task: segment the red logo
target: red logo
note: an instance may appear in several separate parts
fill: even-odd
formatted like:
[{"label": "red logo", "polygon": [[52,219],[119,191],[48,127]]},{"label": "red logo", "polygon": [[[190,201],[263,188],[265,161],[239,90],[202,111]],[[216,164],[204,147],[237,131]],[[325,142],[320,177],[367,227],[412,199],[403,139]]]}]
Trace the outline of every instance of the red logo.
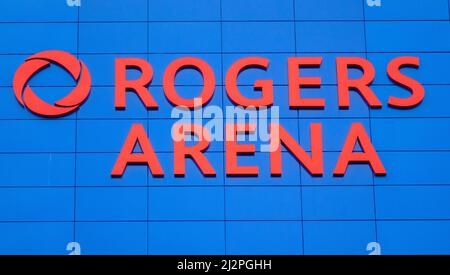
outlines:
[{"label": "red logo", "polygon": [[[26,107],[32,112],[40,116],[53,117],[66,115],[76,110],[86,99],[89,95],[91,86],[91,78],[88,70],[84,63],[80,61],[74,56],[64,51],[51,50],[41,52],[31,56],[18,69],[14,77],[13,84],[13,88],[16,98],[22,106]],[[66,96],[53,104],[50,104],[38,97],[27,83],[31,77],[41,70],[50,65],[50,63],[56,64],[65,69],[77,82],[77,86]]]}]

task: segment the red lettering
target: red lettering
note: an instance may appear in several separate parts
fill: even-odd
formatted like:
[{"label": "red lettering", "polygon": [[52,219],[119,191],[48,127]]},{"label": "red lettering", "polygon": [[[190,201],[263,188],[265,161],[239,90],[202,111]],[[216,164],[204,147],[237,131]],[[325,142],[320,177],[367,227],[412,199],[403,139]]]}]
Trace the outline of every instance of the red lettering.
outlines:
[{"label": "red lettering", "polygon": [[[118,158],[113,168],[111,175],[115,177],[120,177],[122,176],[127,165],[132,164],[145,164],[150,168],[151,172],[154,176],[163,176],[164,174],[163,170],[154,150],[149,140],[145,130],[142,124],[133,124],[131,129],[122,148]],[[137,143],[140,147],[143,153],[132,153]]]},{"label": "red lettering", "polygon": [[[211,136],[207,128],[196,124],[175,124],[173,127],[173,134],[175,134],[174,141],[174,174],[178,176],[185,176],[185,158],[190,157],[194,161],[201,171],[204,176],[215,176],[216,172],[203,153],[209,147]],[[185,139],[186,134],[192,134],[196,135],[199,141],[194,146],[186,146]]]},{"label": "red lettering", "polygon": [[322,61],[322,57],[289,57],[288,60],[289,98],[289,104],[291,108],[319,108],[323,109],[325,106],[325,100],[321,98],[301,98],[300,94],[300,87],[321,87],[321,77],[300,77],[299,72],[301,67],[320,67]]},{"label": "red lettering", "polygon": [[239,166],[237,159],[238,155],[243,154],[255,154],[255,148],[254,144],[238,144],[236,140],[238,134],[247,134],[255,132],[256,128],[256,124],[226,124],[226,154],[226,174],[229,176],[256,176],[259,174],[259,170],[258,166]]},{"label": "red lettering", "polygon": [[[371,108],[380,108],[383,106],[369,86],[375,78],[375,69],[369,61],[365,59],[357,57],[339,57],[336,59],[337,69],[338,90],[339,106],[340,108],[349,109],[350,101],[349,91],[352,90],[357,91]],[[355,67],[361,69],[363,74],[362,78],[356,79],[349,79],[348,69]]]},{"label": "red lettering", "polygon": [[225,84],[227,93],[230,99],[234,104],[246,107],[252,106],[257,107],[269,106],[273,104],[273,80],[257,80],[254,84],[254,89],[262,91],[262,96],[257,99],[248,98],[242,95],[239,91],[237,84],[237,79],[239,74],[246,69],[254,67],[263,69],[267,70],[270,61],[268,59],[259,57],[250,57],[241,59],[234,63],[230,68],[226,76]]},{"label": "red lettering", "polygon": [[[153,74],[153,70],[150,64],[145,60],[137,58],[117,58],[115,61],[115,109],[126,109],[126,91],[133,91],[139,98],[144,104],[147,109],[156,108],[157,110],[158,105],[146,87],[149,85],[152,80]],[[128,68],[135,68],[141,70],[141,75],[138,79],[132,80],[126,80],[126,73]]]},{"label": "red lettering", "polygon": [[416,106],[422,102],[424,98],[425,91],[422,85],[417,81],[401,73],[400,69],[407,66],[415,68],[419,68],[419,64],[420,62],[418,57],[410,57],[406,56],[404,57],[399,57],[394,59],[388,64],[387,73],[391,80],[400,85],[408,89],[411,93],[410,97],[406,98],[402,98],[390,97],[388,101],[388,105],[393,107],[402,108],[410,108]]},{"label": "red lettering", "polygon": [[270,160],[271,174],[274,176],[280,176],[282,173],[282,159],[281,144],[283,144],[293,155],[298,161],[301,164],[312,174],[318,176],[323,175],[323,159],[322,136],[322,128],[320,123],[315,123],[311,124],[311,158],[306,152],[295,140],[281,125],[272,122],[270,129],[270,139],[271,145]]},{"label": "red lettering", "polygon": [[181,106],[193,109],[200,106],[195,106],[194,98],[190,99],[186,99],[180,96],[177,92],[175,86],[175,78],[178,72],[186,68],[192,68],[196,70],[201,73],[204,81],[203,86],[201,93],[197,98],[201,98],[201,106],[207,104],[213,96],[215,88],[215,78],[214,73],[212,69],[209,64],[202,60],[198,58],[192,57],[185,57],[176,60],[169,65],[166,70],[164,74],[163,81],[163,86],[166,97],[171,103],[177,106]]},{"label": "red lettering", "polygon": [[[386,175],[386,171],[371,142],[369,137],[366,132],[363,125],[360,123],[353,123],[350,130],[335,168],[334,173],[335,176],[343,176],[345,173],[347,168],[350,163],[369,163],[372,169],[376,175]],[[358,142],[363,151],[361,152],[354,152],[355,147],[357,142]]]}]

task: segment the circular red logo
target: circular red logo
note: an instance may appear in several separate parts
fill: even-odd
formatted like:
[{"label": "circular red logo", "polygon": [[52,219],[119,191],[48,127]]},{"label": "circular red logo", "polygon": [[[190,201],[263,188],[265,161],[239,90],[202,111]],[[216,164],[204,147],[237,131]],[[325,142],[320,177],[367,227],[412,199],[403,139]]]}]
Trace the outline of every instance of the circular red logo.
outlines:
[{"label": "circular red logo", "polygon": [[[51,50],[41,52],[33,55],[26,60],[18,69],[15,74],[13,82],[13,88],[16,98],[22,106],[26,107],[32,112],[40,116],[53,117],[62,116],[70,113],[76,110],[86,100],[89,95],[91,86],[91,78],[88,70],[84,63],[80,61],[74,56],[64,51]],[[50,65],[50,63],[56,64],[65,69],[77,82],[77,86],[67,95],[53,104],[50,104],[39,98],[27,83],[31,77],[41,70]]]}]

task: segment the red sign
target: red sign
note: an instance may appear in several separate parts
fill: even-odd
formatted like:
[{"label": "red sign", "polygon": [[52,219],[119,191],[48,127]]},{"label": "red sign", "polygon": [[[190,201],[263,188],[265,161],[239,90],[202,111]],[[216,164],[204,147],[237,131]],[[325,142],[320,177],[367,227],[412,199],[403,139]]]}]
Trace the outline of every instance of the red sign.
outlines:
[{"label": "red sign", "polygon": [[[55,117],[69,114],[79,108],[82,103],[86,100],[90,92],[91,84],[91,78],[87,67],[74,56],[66,52],[53,50],[38,53],[28,58],[25,63],[20,66],[16,72],[13,83],[13,87],[15,95],[20,104],[24,106],[37,115],[49,117]],[[27,83],[32,77],[41,70],[50,65],[50,63],[56,64],[67,70],[77,83],[76,88],[66,96],[53,104],[48,103],[39,98]]]},{"label": "red sign", "polygon": [[[63,116],[77,110],[90,94],[91,78],[87,67],[74,56],[63,51],[44,51],[30,57],[18,69],[14,78],[13,89],[19,103],[37,115],[49,117]],[[174,61],[166,68],[163,78],[163,90],[167,100],[173,105],[192,109],[206,105],[212,99],[216,86],[215,74],[210,65],[201,59],[193,57],[183,57]],[[270,146],[270,171],[272,176],[282,175],[281,145],[285,147],[298,162],[310,173],[317,176],[323,175],[323,158],[322,127],[320,123],[312,123],[310,129],[311,151],[309,155],[285,128],[279,124],[270,122],[269,126]],[[383,104],[372,90],[370,86],[375,77],[375,69],[372,63],[364,58],[354,57],[337,57],[335,61],[336,66],[338,106],[341,110],[350,108],[350,92],[358,93],[365,101],[370,108],[382,108]],[[115,65],[115,109],[121,110],[126,108],[126,92],[133,92],[147,109],[158,109],[158,105],[148,88],[153,78],[153,68],[146,60],[137,58],[117,58]],[[215,176],[216,172],[204,154],[210,144],[211,134],[204,126],[193,123],[178,123],[173,126],[173,131],[183,138],[173,138],[174,154],[174,175],[185,176],[185,160],[190,157],[205,176]],[[250,69],[269,70],[270,60],[262,57],[247,57],[236,61],[225,75],[225,86],[227,94],[231,101],[237,106],[260,108],[273,106],[274,100],[274,85],[271,79],[261,79],[254,82],[254,90],[259,92],[259,97],[248,98],[239,91],[237,80],[242,71]],[[289,107],[293,109],[324,109],[327,103],[318,93],[316,97],[303,97],[304,87],[320,87],[322,83],[320,76],[310,77],[301,76],[301,71],[311,67],[319,68],[322,63],[322,57],[290,57],[287,61],[289,91],[288,95]],[[343,176],[349,164],[356,163],[367,163],[377,175],[385,175],[386,171],[363,125],[357,122],[352,124],[333,172],[334,176]],[[112,171],[111,176],[122,176],[128,164],[139,164],[146,165],[154,176],[164,176],[164,170],[143,126],[134,123]],[[49,104],[38,97],[27,83],[31,77],[51,63],[55,64],[65,69],[77,82],[77,86],[66,96],[53,104]],[[237,159],[239,155],[247,155],[256,153],[254,144],[239,144],[236,139],[236,135],[247,135],[255,132],[256,126],[251,123],[227,123],[224,127],[226,174],[230,176],[258,176],[259,168],[256,164],[252,166],[240,166]],[[413,108],[422,102],[425,92],[422,84],[400,72],[402,67],[419,68],[419,58],[406,56],[392,59],[387,66],[386,72],[392,82],[405,88],[405,97],[389,97],[387,104],[390,108]],[[175,81],[177,74],[184,69],[194,69],[202,75],[204,84],[200,95],[195,98],[184,98],[177,92]],[[138,79],[127,79],[127,70],[132,68],[140,70],[141,74]],[[193,145],[185,143],[184,136],[198,136],[198,142]],[[350,78],[349,71],[354,68],[360,69],[362,75],[358,78]],[[143,152],[138,153],[132,152],[137,143]],[[358,144],[362,150],[359,153],[354,150]]]}]

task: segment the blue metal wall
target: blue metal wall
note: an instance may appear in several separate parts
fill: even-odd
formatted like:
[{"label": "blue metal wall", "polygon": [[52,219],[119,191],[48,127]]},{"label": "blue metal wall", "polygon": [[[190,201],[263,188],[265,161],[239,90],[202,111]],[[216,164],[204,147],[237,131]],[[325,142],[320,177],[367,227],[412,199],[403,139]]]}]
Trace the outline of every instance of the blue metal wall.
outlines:
[{"label": "blue metal wall", "polygon": [[[337,253],[368,254],[366,247],[369,242],[380,242],[383,254],[410,253],[450,253],[450,129],[450,12],[448,0],[382,0],[382,7],[370,7],[362,0],[81,0],[81,7],[69,7],[64,0],[13,0],[0,3],[0,253],[67,254],[66,244],[73,241],[80,243],[82,254],[308,254]],[[215,71],[217,83],[221,85],[224,72],[237,58],[255,55],[270,58],[271,66],[268,72],[254,71],[243,74],[240,79],[241,88],[249,92],[255,79],[273,78],[275,85],[275,103],[281,107],[280,122],[307,148],[309,143],[309,122],[322,122],[324,131],[325,173],[323,178],[311,177],[288,153],[284,154],[284,175],[278,178],[270,178],[268,153],[258,153],[253,157],[240,157],[240,163],[261,165],[260,178],[228,178],[224,176],[223,144],[215,141],[207,155],[217,172],[217,178],[204,178],[193,163],[189,161],[186,178],[175,178],[172,174],[172,155],[170,106],[164,97],[161,85],[163,71],[172,60],[182,56],[196,56],[208,61]],[[22,108],[14,97],[11,85],[15,70],[30,54],[49,49],[65,50],[78,56],[89,68],[93,81],[91,95],[79,111],[61,119],[43,119]],[[369,110],[361,98],[352,94],[350,110],[337,110],[335,56],[358,56],[368,58],[376,67],[377,73],[373,88],[384,104],[381,110]],[[155,76],[150,89],[160,105],[160,111],[147,111],[134,94],[127,95],[127,111],[115,111],[114,106],[114,61],[115,57],[139,57],[147,59],[154,66]],[[292,111],[287,108],[287,56],[324,56],[323,68],[309,70],[306,74],[322,76],[324,86],[310,91],[311,96],[322,95],[328,104],[325,110]],[[132,123],[143,123],[166,172],[165,178],[153,178],[145,167],[128,167],[123,179],[110,178],[110,172]],[[332,178],[332,170],[352,122],[363,122],[389,174],[385,177],[374,177],[367,165],[352,165],[344,178]],[[425,85],[426,95],[423,103],[413,110],[397,110],[386,107],[387,97],[406,95],[402,88],[392,85],[384,70],[389,60],[400,55],[420,56],[422,68],[403,71]],[[40,96],[51,101],[70,91],[75,83],[62,69],[52,66],[32,79],[30,83]],[[202,85],[201,77],[194,72],[182,72],[177,79],[178,90],[195,95]],[[226,106],[230,104],[222,86],[218,84],[212,105]]]}]

